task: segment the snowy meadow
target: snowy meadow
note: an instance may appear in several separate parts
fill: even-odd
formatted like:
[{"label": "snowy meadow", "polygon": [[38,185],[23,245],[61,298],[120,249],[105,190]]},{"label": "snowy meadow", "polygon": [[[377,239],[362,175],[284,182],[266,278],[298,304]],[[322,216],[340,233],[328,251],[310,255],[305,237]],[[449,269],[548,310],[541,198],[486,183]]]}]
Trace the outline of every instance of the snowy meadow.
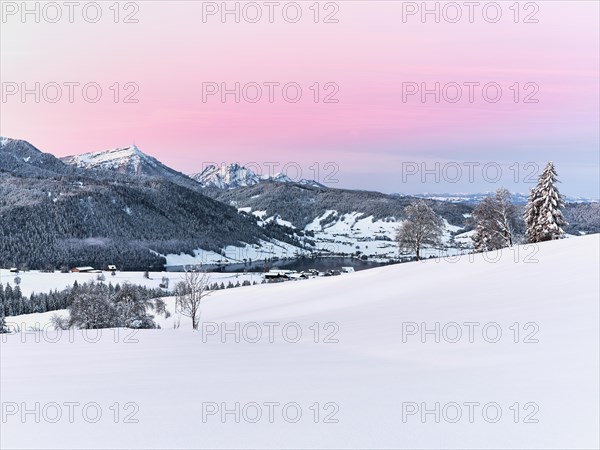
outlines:
[{"label": "snowy meadow", "polygon": [[[491,253],[402,264],[332,277],[228,289],[214,293],[202,304],[202,328],[192,331],[189,319],[175,316],[158,319],[162,329],[146,330],[117,329],[53,331],[48,325],[51,313],[39,314],[27,323],[38,323],[42,331],[25,331],[1,337],[2,448],[241,448],[291,448],[306,447],[357,448],[429,448],[443,446],[467,448],[590,448],[598,445],[598,282],[598,235],[537,244],[534,255],[523,247]],[[174,297],[164,299],[168,310],[174,311]]]}]

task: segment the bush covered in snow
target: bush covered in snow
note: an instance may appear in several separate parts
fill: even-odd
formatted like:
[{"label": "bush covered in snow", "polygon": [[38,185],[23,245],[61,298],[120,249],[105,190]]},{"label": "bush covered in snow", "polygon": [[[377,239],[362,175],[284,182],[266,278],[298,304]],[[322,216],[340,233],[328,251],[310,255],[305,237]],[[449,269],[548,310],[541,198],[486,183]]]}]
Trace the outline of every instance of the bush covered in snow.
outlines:
[{"label": "bush covered in snow", "polygon": [[70,293],[71,302],[68,308],[70,315],[68,326],[83,329],[93,329],[119,327],[146,329],[158,327],[154,321],[154,316],[147,312],[154,311],[160,314],[165,314],[164,302],[159,299],[153,299],[148,294],[148,290],[139,286],[129,284],[125,284],[119,289],[113,289],[108,285],[101,283],[89,283],[79,286],[74,286]]}]

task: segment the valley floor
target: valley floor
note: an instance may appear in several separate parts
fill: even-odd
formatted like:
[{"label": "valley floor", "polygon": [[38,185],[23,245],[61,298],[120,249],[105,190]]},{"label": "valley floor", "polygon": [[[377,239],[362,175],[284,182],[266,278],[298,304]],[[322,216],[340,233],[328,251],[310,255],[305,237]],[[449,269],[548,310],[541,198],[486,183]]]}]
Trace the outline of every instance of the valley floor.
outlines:
[{"label": "valley floor", "polygon": [[133,331],[124,329],[83,332],[23,332],[0,337],[0,394],[2,401],[0,448],[593,448],[599,448],[599,234],[505,250],[500,256],[480,255],[387,266],[342,276],[218,291],[207,299],[202,311],[203,330],[193,333],[188,320],[175,315],[161,321],[162,330]]},{"label": "valley floor", "polygon": [[[29,296],[33,293],[44,293],[55,290],[62,290],[73,285],[76,280],[79,284],[96,281],[98,273],[62,273],[58,272],[48,273],[37,271],[31,271],[15,273],[11,273],[6,269],[0,269],[0,283],[15,285],[14,279],[17,275],[21,280],[19,285],[23,295]],[[129,283],[158,289],[163,277],[168,278],[170,289],[183,279],[183,274],[176,272],[149,272],[149,278],[144,278],[144,272],[116,272],[115,276],[111,276],[110,272],[104,271],[105,283],[120,284]],[[230,281],[235,285],[238,281],[242,283],[246,280],[259,283],[262,281],[262,273],[211,273],[211,282],[223,282],[226,286]]]}]

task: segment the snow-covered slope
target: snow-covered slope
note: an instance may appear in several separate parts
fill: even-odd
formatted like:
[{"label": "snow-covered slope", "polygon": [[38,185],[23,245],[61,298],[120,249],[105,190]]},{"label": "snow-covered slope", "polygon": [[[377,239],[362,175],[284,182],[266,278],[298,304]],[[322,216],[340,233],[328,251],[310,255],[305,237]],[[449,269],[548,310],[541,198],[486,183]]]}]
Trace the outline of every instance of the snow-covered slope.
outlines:
[{"label": "snow-covered slope", "polygon": [[[137,332],[105,330],[96,343],[96,334],[55,337],[47,333],[35,344],[35,335],[9,335],[0,345],[1,394],[3,405],[33,409],[38,401],[42,419],[36,424],[34,415],[5,415],[0,440],[2,448],[500,448],[599,448],[599,235],[595,235],[511,249],[497,258],[487,255],[396,265],[334,277],[221,291],[208,298],[203,309],[204,332],[192,333],[186,320],[174,331],[174,316],[163,322],[163,329]],[[58,423],[48,423],[56,414],[50,403],[80,402],[72,424],[65,405]],[[94,422],[82,418],[82,407],[94,403],[86,412],[95,420],[99,406],[102,416]],[[295,344],[298,329],[303,333]]]},{"label": "snow-covered slope", "polygon": [[[397,229],[404,217],[405,208],[414,201],[415,197],[404,197],[388,195],[376,192],[329,188],[323,189],[286,183],[263,183],[231,190],[207,190],[207,194],[222,202],[236,207],[240,211],[259,217],[263,224],[275,221],[305,232],[308,240],[314,241],[318,249],[338,253],[366,255],[375,258],[384,258],[397,257],[397,246],[394,241]],[[466,227],[466,216],[472,212],[472,207],[466,205],[443,202],[429,201],[434,211],[444,219],[448,226],[445,240],[454,251],[460,251],[460,247],[451,242],[450,233]]]},{"label": "snow-covered slope", "polygon": [[52,155],[42,152],[28,142],[23,140],[4,137],[0,137],[0,172],[4,172],[22,177],[31,176],[37,176],[41,177],[50,175],[51,176],[69,174],[74,170],[66,165],[57,158]]},{"label": "snow-covered slope", "polygon": [[[323,215],[316,218],[305,227],[305,231],[310,232],[315,242],[316,249],[325,250],[329,252],[366,255],[371,259],[397,259],[399,254],[398,244],[395,240],[398,228],[402,222],[399,218],[389,217],[382,219],[376,219],[372,216],[367,216],[360,212],[354,212],[347,214],[341,214],[336,210],[328,210]],[[426,248],[423,253],[424,257],[434,256],[453,255],[471,247],[470,241],[459,242],[454,240],[452,233],[459,231],[461,227],[449,224],[444,218],[444,230],[442,238],[442,245],[438,248]],[[406,257],[414,256],[414,252],[404,251]]]},{"label": "snow-covered slope", "polygon": [[231,163],[218,166],[210,164],[200,172],[190,175],[191,178],[197,181],[204,187],[223,189],[235,189],[241,187],[251,186],[263,182],[274,182],[289,183],[296,182],[303,185],[307,185],[324,188],[325,186],[313,180],[308,180],[304,179],[298,180],[293,180],[283,173],[279,173],[272,175],[267,174],[259,175],[250,169],[243,166],[237,163]]}]

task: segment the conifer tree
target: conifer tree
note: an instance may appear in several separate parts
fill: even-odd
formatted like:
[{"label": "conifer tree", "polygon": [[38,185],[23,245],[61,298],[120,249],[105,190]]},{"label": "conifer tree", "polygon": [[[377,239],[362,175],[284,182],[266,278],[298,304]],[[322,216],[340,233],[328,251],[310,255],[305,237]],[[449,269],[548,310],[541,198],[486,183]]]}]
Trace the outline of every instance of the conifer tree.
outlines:
[{"label": "conifer tree", "polygon": [[6,304],[8,303],[5,298],[4,290],[4,286],[0,283],[0,314],[5,314]]},{"label": "conifer tree", "polygon": [[4,311],[0,312],[0,334],[8,333],[9,331],[6,324],[4,312],[2,312]]},{"label": "conifer tree", "polygon": [[561,238],[564,233],[562,226],[567,225],[561,210],[564,206],[564,201],[555,184],[557,181],[557,174],[552,162],[548,162],[538,181],[537,186],[531,190],[529,198],[524,214],[524,218],[526,226],[527,239],[531,243],[546,241]]}]

